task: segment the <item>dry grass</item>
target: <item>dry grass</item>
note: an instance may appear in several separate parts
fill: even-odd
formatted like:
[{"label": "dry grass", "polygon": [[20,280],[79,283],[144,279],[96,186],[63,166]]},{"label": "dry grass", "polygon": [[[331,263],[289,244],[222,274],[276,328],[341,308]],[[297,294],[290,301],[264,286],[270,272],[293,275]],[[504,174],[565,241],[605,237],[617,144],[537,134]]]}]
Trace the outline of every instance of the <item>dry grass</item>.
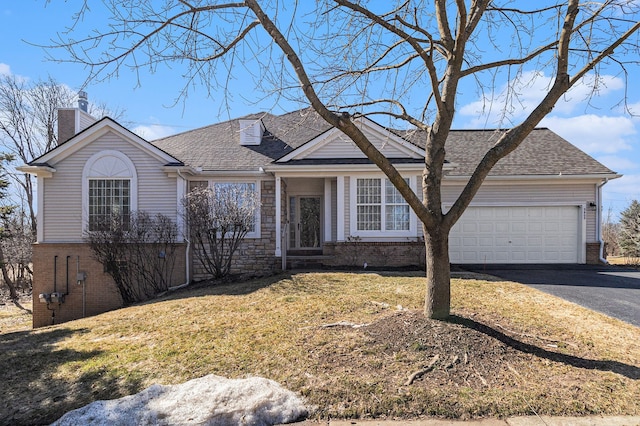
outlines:
[{"label": "dry grass", "polygon": [[31,301],[26,299],[20,301],[21,306],[25,309],[21,309],[13,303],[9,301],[0,304],[0,334],[3,334],[27,330],[31,328],[32,321],[30,309]]},{"label": "dry grass", "polygon": [[0,335],[0,400],[0,424],[29,424],[51,422],[68,410],[98,399],[108,399],[136,392],[154,383],[177,383],[212,373],[233,378],[254,375],[274,379],[288,388],[302,393],[317,408],[316,417],[393,417],[416,418],[426,415],[466,418],[531,414],[568,415],[593,414],[640,414],[640,329],[515,283],[476,279],[453,279],[452,290],[454,320],[429,329],[418,319],[410,323],[423,328],[408,333],[428,333],[432,330],[461,330],[462,338],[473,335],[479,346],[469,349],[469,366],[480,370],[481,357],[474,355],[490,345],[505,356],[483,362],[491,364],[496,377],[484,377],[484,382],[456,375],[457,368],[443,367],[408,386],[403,384],[411,373],[427,364],[433,354],[416,343],[400,346],[394,333],[375,339],[363,328],[321,326],[342,321],[380,325],[392,319],[402,326],[423,305],[424,277],[408,274],[306,273],[211,287],[186,290],[160,300],[61,325]]},{"label": "dry grass", "polygon": [[608,256],[606,261],[613,265],[618,265],[636,267],[640,267],[640,258],[638,257],[611,256]]}]

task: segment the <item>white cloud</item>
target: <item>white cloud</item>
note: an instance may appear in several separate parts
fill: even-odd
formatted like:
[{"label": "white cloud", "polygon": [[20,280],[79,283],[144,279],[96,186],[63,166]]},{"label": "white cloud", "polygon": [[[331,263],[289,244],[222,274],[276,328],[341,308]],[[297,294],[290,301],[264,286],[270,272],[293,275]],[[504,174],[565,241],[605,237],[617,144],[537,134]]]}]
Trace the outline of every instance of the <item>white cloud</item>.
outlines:
[{"label": "white cloud", "polygon": [[597,78],[592,74],[588,74],[571,88],[557,103],[554,109],[554,113],[560,113],[569,114],[591,97],[603,97],[617,91],[624,89],[624,81],[617,77],[609,75],[602,75]]},{"label": "white cloud", "polygon": [[[462,106],[458,109],[459,115],[471,117],[467,127],[509,127],[525,117],[539,104],[547,93],[553,82],[553,78],[537,71],[525,72],[493,91],[483,98]],[[589,74],[573,86],[556,104],[553,111],[557,114],[570,114],[592,96],[601,97],[624,88],[624,83],[622,79],[609,75],[603,75],[596,79],[595,75]]]},{"label": "white cloud", "polygon": [[599,153],[613,154],[625,150],[629,150],[633,148],[630,141],[630,137],[636,135],[637,131],[632,120],[628,117],[618,116],[601,116],[588,114],[568,118],[553,116],[549,116],[543,119],[540,124],[549,128],[581,149],[590,154]]},{"label": "white cloud", "polygon": [[640,200],[640,174],[630,174],[608,182],[603,188],[603,206],[605,213],[611,210],[615,220],[617,217],[622,210],[626,209],[633,200]]},{"label": "white cloud", "polygon": [[134,133],[145,139],[150,141],[162,138],[176,133],[176,131],[173,127],[156,124],[150,125],[141,125],[136,127],[132,129],[133,133]]},{"label": "white cloud", "polygon": [[4,63],[0,63],[0,76],[10,76],[11,74],[10,66],[9,65]]},{"label": "white cloud", "polygon": [[609,168],[614,171],[619,172],[627,170],[638,170],[640,166],[637,162],[631,158],[627,157],[623,157],[614,155],[605,155],[603,156],[598,156],[596,159],[603,164]]},{"label": "white cloud", "polygon": [[627,105],[628,111],[632,114],[634,119],[636,120],[640,120],[640,102],[635,102],[637,103],[631,103]]}]

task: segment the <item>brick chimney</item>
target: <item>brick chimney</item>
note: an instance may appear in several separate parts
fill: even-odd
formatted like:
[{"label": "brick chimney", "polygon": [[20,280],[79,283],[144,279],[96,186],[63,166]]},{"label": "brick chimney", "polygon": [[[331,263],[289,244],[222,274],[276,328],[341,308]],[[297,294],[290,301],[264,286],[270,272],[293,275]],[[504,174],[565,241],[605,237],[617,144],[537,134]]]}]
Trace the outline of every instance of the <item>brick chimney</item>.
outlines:
[{"label": "brick chimney", "polygon": [[90,126],[98,120],[88,113],[88,102],[87,93],[83,91],[78,91],[78,108],[58,108],[58,146],[70,139],[78,133]]}]

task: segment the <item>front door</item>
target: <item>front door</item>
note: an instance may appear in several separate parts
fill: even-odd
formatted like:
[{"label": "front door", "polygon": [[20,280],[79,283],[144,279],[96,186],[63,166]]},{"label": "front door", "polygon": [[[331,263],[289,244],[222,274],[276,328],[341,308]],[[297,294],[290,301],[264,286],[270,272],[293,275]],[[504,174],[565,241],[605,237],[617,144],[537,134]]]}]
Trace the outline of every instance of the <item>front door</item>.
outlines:
[{"label": "front door", "polygon": [[291,196],[289,199],[289,249],[319,249],[321,246],[321,200],[319,196]]}]

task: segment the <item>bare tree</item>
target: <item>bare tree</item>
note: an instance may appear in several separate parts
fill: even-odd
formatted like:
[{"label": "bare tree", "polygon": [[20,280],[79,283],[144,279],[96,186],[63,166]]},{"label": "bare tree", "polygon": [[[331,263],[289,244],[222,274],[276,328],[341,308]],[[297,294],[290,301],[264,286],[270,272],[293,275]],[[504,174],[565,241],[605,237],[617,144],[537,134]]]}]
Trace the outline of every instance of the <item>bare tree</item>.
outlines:
[{"label": "bare tree", "polygon": [[[57,146],[57,109],[62,108],[73,107],[78,95],[67,86],[59,83],[50,77],[46,80],[34,82],[14,75],[0,77],[0,140],[6,151],[10,153],[18,160],[25,164],[31,161]],[[18,196],[25,199],[24,207],[33,233],[36,234],[36,219],[33,176],[25,173],[11,173],[10,176],[20,190]],[[110,114],[115,119],[119,118],[125,113],[121,109],[109,110],[103,103],[93,104],[89,105],[91,114],[98,116]]]},{"label": "bare tree", "polygon": [[[224,88],[241,65],[255,77],[257,89],[271,81],[277,96],[301,97],[329,123],[342,131],[380,168],[406,200],[423,224],[426,249],[427,288],[425,313],[432,318],[448,317],[450,309],[449,233],[495,164],[518,147],[568,90],[592,72],[598,90],[600,65],[616,65],[626,78],[629,66],[638,64],[639,2],[620,0],[581,3],[577,0],[533,2],[514,2],[510,0],[456,0],[367,2],[358,0],[328,0],[288,3],[248,0],[241,2],[170,0],[163,2],[104,0],[113,15],[110,24],[85,37],[60,37],[55,46],[66,48],[69,60],[90,66],[93,77],[115,75],[121,67],[156,67],[159,63],[180,61],[187,64],[185,90],[198,79],[211,89]],[[511,84],[531,69],[552,76],[542,98],[517,122],[508,122],[510,110],[520,108],[517,90],[512,85],[500,107],[509,129],[495,133],[495,141],[471,174],[462,192],[448,211],[443,210],[441,188],[447,141],[459,103],[458,96],[462,90],[486,94],[502,84]],[[422,196],[415,194],[393,165],[374,146],[352,119],[359,114],[384,114],[419,130],[425,146],[425,167],[422,179]],[[75,19],[89,12],[87,2]]]},{"label": "bare tree", "polygon": [[178,231],[176,223],[164,215],[159,214],[153,217],[145,212],[139,211],[126,216],[115,213],[111,215],[101,223],[95,224],[95,230],[85,230],[84,240],[89,246],[95,259],[104,265],[106,271],[113,279],[124,303],[129,304],[141,301],[167,290],[171,286],[177,253],[177,241]]},{"label": "bare tree", "polygon": [[[57,120],[56,108],[71,106],[73,95],[67,88],[50,79],[33,84],[19,77],[11,75],[4,76],[0,82],[0,139],[7,150],[13,154],[20,161],[27,163],[55,146],[57,142],[56,126]],[[27,212],[34,235],[36,231],[36,219],[34,195],[34,183],[31,175],[19,173],[11,176],[21,189],[26,199]]]},{"label": "bare tree", "polygon": [[613,221],[613,213],[610,207],[606,216],[603,221],[602,226],[602,238],[605,244],[605,251],[607,256],[619,256],[621,253],[619,241],[620,235],[620,223]]},{"label": "bare tree", "polygon": [[629,206],[620,214],[619,240],[620,250],[624,256],[635,259],[640,258],[640,204],[637,200],[633,200]]},{"label": "bare tree", "polygon": [[[0,271],[2,274],[2,278],[9,291],[9,296],[12,301],[17,304],[18,300],[18,296],[13,277],[9,274],[7,260],[3,245],[4,241],[11,238],[9,223],[11,216],[15,210],[15,206],[7,205],[0,206]],[[0,154],[0,200],[4,200],[7,195],[7,189],[9,185],[5,171],[6,163],[12,161],[13,157],[9,154],[3,154]]]},{"label": "bare tree", "polygon": [[184,203],[190,239],[194,247],[195,256],[208,274],[213,277],[218,278],[224,277],[230,273],[234,254],[249,231],[255,228],[256,212],[259,206],[258,192],[246,184],[217,184],[212,188],[196,188],[185,197]]},{"label": "bare tree", "polygon": [[16,290],[29,291],[32,285],[32,277],[33,273],[31,265],[32,255],[32,245],[34,241],[29,222],[27,221],[24,213],[18,209],[11,209],[8,214],[4,219],[4,230],[6,238],[0,239],[0,259],[3,278],[9,287],[13,286]]}]

